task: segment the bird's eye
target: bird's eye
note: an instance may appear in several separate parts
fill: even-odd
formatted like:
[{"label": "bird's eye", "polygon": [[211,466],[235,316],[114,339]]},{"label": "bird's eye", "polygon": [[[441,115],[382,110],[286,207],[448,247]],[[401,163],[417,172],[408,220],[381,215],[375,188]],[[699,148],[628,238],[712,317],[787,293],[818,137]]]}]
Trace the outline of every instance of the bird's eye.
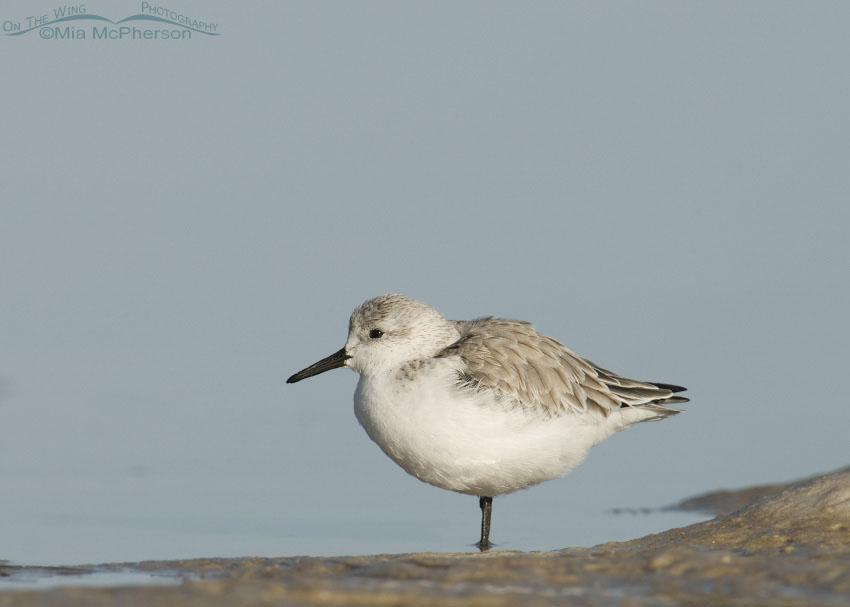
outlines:
[{"label": "bird's eye", "polygon": [[372,339],[377,339],[383,336],[384,335],[383,331],[382,331],[378,329],[372,329],[369,333],[369,337]]}]

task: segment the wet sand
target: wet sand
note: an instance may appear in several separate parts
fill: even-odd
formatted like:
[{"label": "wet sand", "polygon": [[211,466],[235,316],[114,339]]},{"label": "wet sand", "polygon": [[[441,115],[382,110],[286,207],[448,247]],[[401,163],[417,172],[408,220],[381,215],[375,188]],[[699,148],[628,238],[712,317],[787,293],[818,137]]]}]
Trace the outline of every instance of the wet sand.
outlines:
[{"label": "wet sand", "polygon": [[[677,507],[716,513],[715,519],[625,542],[611,542],[591,548],[568,548],[551,554],[495,551],[483,554],[417,554],[320,558],[310,557],[211,559],[114,564],[79,568],[25,568],[28,572],[57,575],[102,571],[136,571],[168,576],[180,582],[170,586],[95,588],[60,588],[38,591],[0,591],[0,607],[121,605],[127,607],[305,605],[515,605],[519,604],[595,606],[694,605],[777,606],[850,605],[850,468],[797,483],[709,493],[683,502]],[[26,573],[0,562],[0,576]]]}]

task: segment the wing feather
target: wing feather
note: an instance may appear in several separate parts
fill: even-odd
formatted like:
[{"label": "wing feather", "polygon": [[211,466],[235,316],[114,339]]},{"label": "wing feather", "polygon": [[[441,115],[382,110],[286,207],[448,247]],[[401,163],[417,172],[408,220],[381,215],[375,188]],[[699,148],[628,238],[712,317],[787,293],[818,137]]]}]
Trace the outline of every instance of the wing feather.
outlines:
[{"label": "wing feather", "polygon": [[469,321],[454,321],[461,334],[460,338],[437,356],[459,356],[461,363],[460,383],[476,389],[494,390],[502,398],[507,398],[524,408],[538,409],[548,415],[577,414],[592,411],[606,415],[622,407],[651,406],[659,411],[659,417],[677,412],[664,406],[689,400],[672,394],[684,389],[679,386],[636,381],[619,376],[572,352],[556,340],[539,333],[527,322],[488,317]]}]

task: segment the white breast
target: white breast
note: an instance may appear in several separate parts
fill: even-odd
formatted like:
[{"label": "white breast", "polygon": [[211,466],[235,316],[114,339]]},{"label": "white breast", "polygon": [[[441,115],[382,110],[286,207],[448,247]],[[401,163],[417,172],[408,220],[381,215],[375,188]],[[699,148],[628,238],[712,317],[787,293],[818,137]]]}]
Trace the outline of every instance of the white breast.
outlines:
[{"label": "white breast", "polygon": [[590,448],[623,427],[623,423],[593,415],[567,415],[548,417],[536,411],[513,408],[489,398],[489,394],[456,388],[456,372],[449,361],[429,365],[410,378],[398,376],[395,372],[360,378],[355,394],[354,405],[356,417],[373,441],[404,470],[423,481],[445,489],[478,496],[494,496],[507,493],[567,474],[583,460]]}]

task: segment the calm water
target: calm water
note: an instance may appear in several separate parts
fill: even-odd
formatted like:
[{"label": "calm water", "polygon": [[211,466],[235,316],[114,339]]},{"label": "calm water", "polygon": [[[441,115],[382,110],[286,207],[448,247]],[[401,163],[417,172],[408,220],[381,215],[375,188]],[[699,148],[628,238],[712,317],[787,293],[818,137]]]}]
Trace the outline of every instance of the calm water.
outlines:
[{"label": "calm water", "polygon": [[0,590],[44,590],[61,587],[116,587],[162,585],[176,585],[182,582],[182,578],[174,575],[153,574],[135,571],[95,571],[90,573],[72,574],[57,574],[48,570],[34,570],[30,569],[13,574],[8,577],[0,577]]},{"label": "calm water", "polygon": [[[404,510],[405,497],[353,492],[349,502],[330,503],[323,497],[311,506],[307,500],[289,504],[279,485],[269,485],[262,476],[245,475],[240,478],[105,474],[99,477],[7,479],[7,484],[19,487],[16,493],[4,493],[0,500],[4,514],[0,522],[3,558],[17,564],[56,565],[209,557],[314,555],[319,556],[430,551],[472,551],[479,517],[476,499],[427,488],[424,495],[437,500]],[[684,512],[616,513],[597,508],[590,499],[575,499],[568,519],[538,509],[551,499],[545,486],[513,496],[498,498],[495,503],[493,536],[500,549],[549,550],[631,538],[695,522],[705,517]]]}]

